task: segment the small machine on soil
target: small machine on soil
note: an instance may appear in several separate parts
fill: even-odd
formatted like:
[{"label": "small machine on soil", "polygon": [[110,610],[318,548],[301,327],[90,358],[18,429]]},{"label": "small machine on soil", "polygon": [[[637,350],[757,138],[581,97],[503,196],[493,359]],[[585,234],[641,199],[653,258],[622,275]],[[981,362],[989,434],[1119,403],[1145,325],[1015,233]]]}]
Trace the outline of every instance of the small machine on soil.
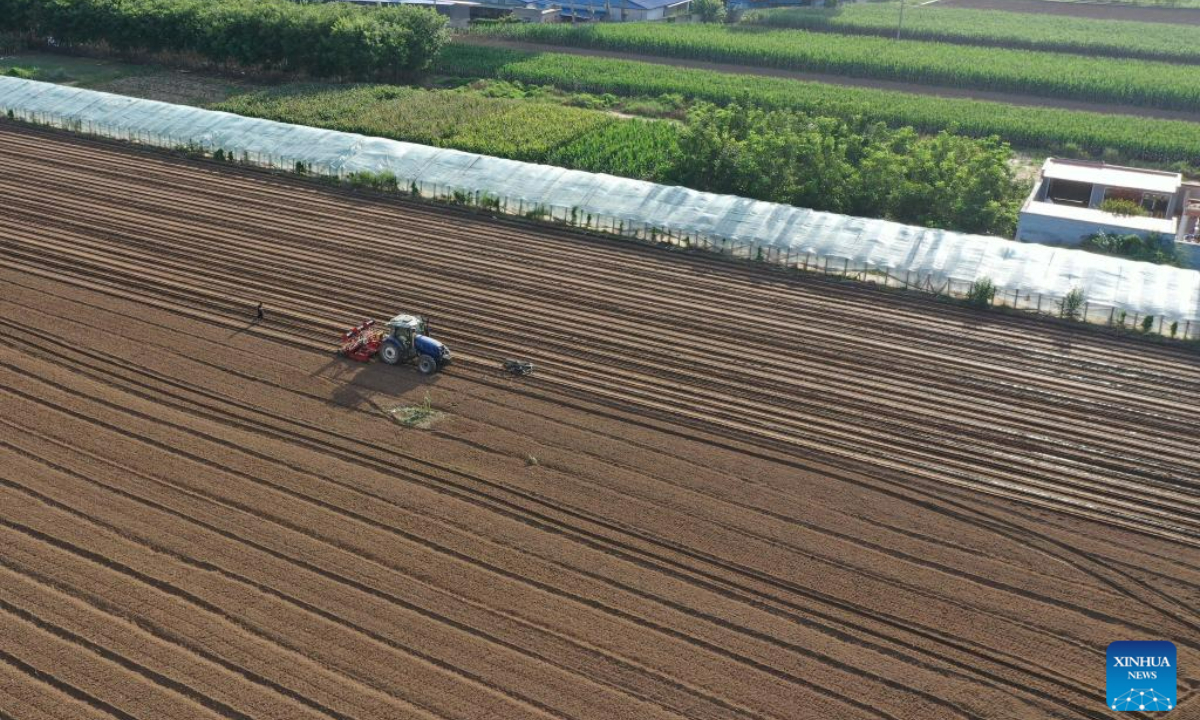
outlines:
[{"label": "small machine on soil", "polygon": [[519,376],[531,375],[534,369],[533,363],[525,360],[507,359],[502,361],[503,369],[511,374]]},{"label": "small machine on soil", "polygon": [[398,314],[381,327],[373,320],[368,320],[344,333],[340,349],[341,354],[351,359],[364,362],[368,361],[377,353],[386,364],[394,365],[404,362],[415,361],[421,373],[427,375],[438,371],[451,363],[451,353],[445,345],[429,336],[426,320],[418,316],[409,314]]}]

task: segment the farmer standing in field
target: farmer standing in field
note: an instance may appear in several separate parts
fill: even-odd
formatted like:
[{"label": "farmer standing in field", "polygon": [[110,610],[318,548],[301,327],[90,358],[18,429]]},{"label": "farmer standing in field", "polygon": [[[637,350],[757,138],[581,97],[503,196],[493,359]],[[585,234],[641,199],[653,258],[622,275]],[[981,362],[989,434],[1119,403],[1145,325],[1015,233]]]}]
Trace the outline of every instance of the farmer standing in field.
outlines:
[{"label": "farmer standing in field", "polygon": [[262,321],[264,318],[264,314],[263,303],[259,302],[256,309],[256,317],[257,321]]}]

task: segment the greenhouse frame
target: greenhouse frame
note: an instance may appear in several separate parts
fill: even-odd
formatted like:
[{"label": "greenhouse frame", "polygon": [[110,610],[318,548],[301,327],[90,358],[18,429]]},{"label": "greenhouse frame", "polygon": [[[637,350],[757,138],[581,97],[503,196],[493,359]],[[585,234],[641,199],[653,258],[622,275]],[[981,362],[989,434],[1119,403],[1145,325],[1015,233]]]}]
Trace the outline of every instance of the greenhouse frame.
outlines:
[{"label": "greenhouse frame", "polygon": [[1062,248],[834,214],[761,201],[330,130],[314,128],[16,78],[0,77],[0,111],[10,118],[149,145],[224,154],[245,163],[289,170],[301,165],[312,174],[346,178],[359,173],[395,175],[398,189],[431,198],[481,205],[507,214],[536,217],[647,240],[716,251],[751,260],[858,278],[942,294],[964,295],[975,281],[989,278],[996,288],[995,303],[1043,312],[1060,312],[1067,294],[1079,289],[1086,300],[1079,312],[1090,321],[1139,325],[1139,320],[1152,315],[1153,330],[1189,337],[1200,337],[1200,272]]}]

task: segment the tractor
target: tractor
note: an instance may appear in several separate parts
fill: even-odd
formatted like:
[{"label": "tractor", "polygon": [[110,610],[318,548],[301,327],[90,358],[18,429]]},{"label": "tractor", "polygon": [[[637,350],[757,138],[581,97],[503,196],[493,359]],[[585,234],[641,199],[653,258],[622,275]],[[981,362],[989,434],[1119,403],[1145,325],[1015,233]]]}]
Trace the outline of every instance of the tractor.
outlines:
[{"label": "tractor", "polygon": [[377,353],[385,363],[392,365],[415,361],[421,373],[428,375],[438,371],[451,363],[451,353],[445,345],[429,336],[426,319],[410,314],[398,314],[380,328],[374,320],[369,320],[343,333],[340,353],[354,360],[366,362]]}]

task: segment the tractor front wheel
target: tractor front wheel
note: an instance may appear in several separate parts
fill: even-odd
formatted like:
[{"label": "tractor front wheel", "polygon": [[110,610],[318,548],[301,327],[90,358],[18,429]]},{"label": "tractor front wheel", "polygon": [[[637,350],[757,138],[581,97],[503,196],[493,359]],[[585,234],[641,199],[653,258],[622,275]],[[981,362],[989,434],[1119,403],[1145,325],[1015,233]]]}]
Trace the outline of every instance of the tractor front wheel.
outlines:
[{"label": "tractor front wheel", "polygon": [[390,343],[386,343],[382,347],[379,352],[381,359],[386,363],[390,365],[396,365],[401,359],[401,354],[399,348]]},{"label": "tractor front wheel", "polygon": [[437,371],[437,363],[435,359],[428,355],[422,354],[418,360],[418,368],[421,373],[425,375],[429,375]]}]

